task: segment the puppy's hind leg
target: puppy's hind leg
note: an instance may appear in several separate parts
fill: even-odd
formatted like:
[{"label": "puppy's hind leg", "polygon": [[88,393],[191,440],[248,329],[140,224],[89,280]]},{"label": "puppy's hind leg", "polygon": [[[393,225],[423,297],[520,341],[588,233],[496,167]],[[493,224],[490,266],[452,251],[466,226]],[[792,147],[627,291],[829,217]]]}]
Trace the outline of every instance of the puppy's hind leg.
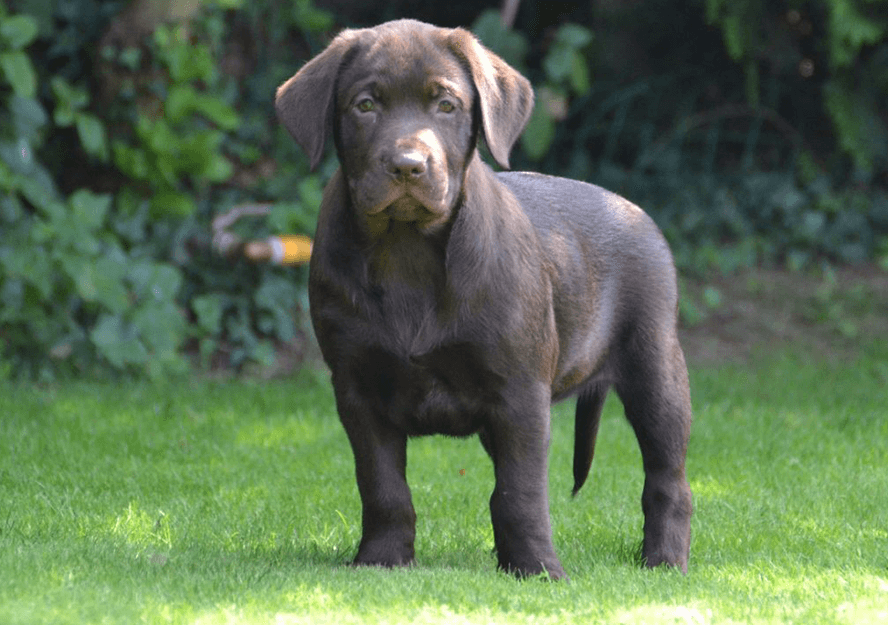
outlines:
[{"label": "puppy's hind leg", "polygon": [[644,540],[642,553],[646,566],[653,567],[663,564],[677,567],[686,573],[689,555],[692,497],[685,473],[685,461],[692,417],[687,371],[683,354],[674,333],[632,349],[623,363],[623,371],[616,389],[624,405],[626,415],[634,430],[641,450],[645,475],[642,503],[644,515]]}]

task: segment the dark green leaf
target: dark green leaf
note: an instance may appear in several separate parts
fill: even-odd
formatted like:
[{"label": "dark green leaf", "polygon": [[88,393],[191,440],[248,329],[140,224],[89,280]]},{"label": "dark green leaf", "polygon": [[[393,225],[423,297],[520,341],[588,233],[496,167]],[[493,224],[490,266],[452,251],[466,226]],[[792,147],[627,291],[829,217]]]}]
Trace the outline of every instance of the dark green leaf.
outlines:
[{"label": "dark green leaf", "polygon": [[185,337],[186,324],[183,315],[171,300],[162,302],[147,302],[135,311],[133,318],[133,324],[137,331],[141,340],[150,353],[155,353],[164,358],[169,358],[173,356]]},{"label": "dark green leaf", "polygon": [[118,58],[121,65],[133,71],[137,70],[141,62],[142,54],[141,48],[133,47],[122,49]]},{"label": "dark green leaf", "polygon": [[225,130],[232,130],[236,128],[239,123],[239,117],[233,108],[217,97],[206,95],[199,95],[196,100],[195,104],[196,110],[203,114],[210,120]]},{"label": "dark green leaf", "polygon": [[584,56],[578,52],[575,52],[572,61],[572,67],[570,77],[570,83],[574,92],[579,95],[585,95],[591,89],[590,70]]},{"label": "dark green leaf", "polygon": [[472,30],[475,34],[485,45],[511,65],[523,73],[525,62],[529,47],[529,43],[522,34],[507,28],[503,23],[499,11],[492,8],[481,13],[472,26]]},{"label": "dark green leaf", "polygon": [[55,187],[51,176],[41,167],[34,170],[29,176],[18,179],[19,188],[25,199],[38,209],[53,219],[61,218],[66,212],[66,208]]},{"label": "dark green leaf", "polygon": [[55,76],[50,83],[58,104],[73,112],[83,108],[89,103],[89,96],[86,89],[74,87],[61,77]]},{"label": "dark green leaf", "polygon": [[78,269],[73,277],[79,294],[85,301],[98,303],[113,313],[122,315],[129,306],[128,294],[123,282],[126,271],[125,265],[111,258],[101,257],[94,261],[85,260],[79,264]]},{"label": "dark green leaf", "polygon": [[192,86],[187,84],[178,84],[172,86],[167,95],[164,106],[164,111],[165,115],[171,122],[176,123],[180,122],[188,116],[196,107],[196,103],[198,94]]},{"label": "dark green leaf", "polygon": [[81,113],[76,116],[76,126],[81,143],[85,151],[89,154],[104,160],[108,160],[108,149],[104,126],[98,118],[89,114]]},{"label": "dark green leaf", "polygon": [[70,198],[70,203],[74,219],[80,224],[90,231],[96,231],[102,226],[112,201],[112,196],[108,194],[95,194],[87,189],[79,189],[72,194]]},{"label": "dark green leaf", "polygon": [[145,260],[134,263],[129,272],[129,278],[139,299],[154,301],[171,301],[177,296],[182,280],[181,273],[174,266]]},{"label": "dark green leaf", "polygon": [[255,303],[260,309],[271,313],[269,320],[270,326],[264,329],[268,333],[272,333],[282,341],[291,341],[295,335],[295,324],[294,315],[298,293],[293,282],[278,276],[270,275],[264,281],[255,294]]},{"label": "dark green leaf", "polygon": [[296,0],[293,13],[294,19],[300,29],[309,32],[321,32],[330,29],[334,23],[334,18],[329,12],[316,8],[311,0]]},{"label": "dark green leaf", "polygon": [[0,220],[9,223],[14,223],[20,219],[24,214],[24,210],[18,196],[13,194],[0,195]]},{"label": "dark green leaf", "polygon": [[147,361],[148,353],[144,346],[138,338],[135,329],[131,326],[125,323],[120,315],[106,315],[101,316],[95,326],[90,332],[90,339],[96,347],[99,354],[115,367],[122,368],[130,364],[142,364]]},{"label": "dark green leaf", "polygon": [[704,288],[703,297],[704,302],[709,309],[716,309],[720,307],[722,303],[722,295],[720,290],[712,286],[708,286]]},{"label": "dark green leaf", "polygon": [[567,23],[560,27],[556,35],[556,41],[565,44],[574,49],[580,49],[590,44],[593,40],[593,33],[588,29],[578,24],[572,23]]},{"label": "dark green leaf", "polygon": [[9,100],[9,108],[12,114],[13,122],[16,133],[21,137],[32,143],[38,143],[39,131],[47,124],[47,116],[45,111],[37,99],[31,98],[24,98],[14,94]]},{"label": "dark green leaf", "polygon": [[0,159],[8,168],[13,173],[26,175],[30,173],[31,167],[30,150],[26,147],[21,147],[30,145],[23,138],[23,142],[0,142]]},{"label": "dark green leaf", "polygon": [[196,297],[191,301],[192,308],[196,315],[199,326],[204,330],[210,334],[215,335],[220,332],[225,303],[225,298],[220,294],[213,293]]},{"label": "dark green leaf", "polygon": [[15,191],[18,187],[18,178],[10,169],[0,157],[0,190],[7,191]]},{"label": "dark green leaf", "polygon": [[30,44],[36,37],[38,33],[38,26],[36,21],[31,17],[27,15],[15,15],[10,17],[3,17],[0,21],[0,35],[6,42],[9,47],[15,50],[19,50]]},{"label": "dark green leaf", "polygon": [[30,60],[25,53],[16,51],[0,54],[0,66],[7,80],[17,95],[26,98],[34,98],[36,91],[37,77]]},{"label": "dark green leaf", "polygon": [[194,201],[189,195],[170,190],[157,192],[150,200],[150,212],[153,217],[174,216],[187,216],[193,214],[196,208]]},{"label": "dark green leaf", "polygon": [[560,84],[569,78],[573,70],[573,59],[575,51],[569,47],[563,46],[555,46],[543,60],[543,66],[547,76],[550,80],[556,84]]},{"label": "dark green leaf", "polygon": [[150,168],[146,156],[145,151],[136,149],[119,141],[114,141],[112,147],[114,164],[126,175],[134,180],[141,181],[150,179]]},{"label": "dark green leaf", "polygon": [[[25,284],[23,280],[18,278],[8,278],[0,281],[0,300],[3,304],[0,308],[0,321],[8,323],[27,320],[22,316],[22,311],[25,307]],[[0,255],[0,260],[2,260],[2,255]]]},{"label": "dark green leaf", "polygon": [[521,140],[522,148],[525,153],[531,160],[538,161],[547,153],[555,135],[555,125],[554,121],[541,102],[537,102]]}]

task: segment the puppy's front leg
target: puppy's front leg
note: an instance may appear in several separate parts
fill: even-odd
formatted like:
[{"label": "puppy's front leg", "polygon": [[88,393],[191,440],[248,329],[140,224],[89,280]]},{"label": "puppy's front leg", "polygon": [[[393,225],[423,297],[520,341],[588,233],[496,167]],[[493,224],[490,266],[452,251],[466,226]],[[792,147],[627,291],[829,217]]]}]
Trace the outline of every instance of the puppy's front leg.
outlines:
[{"label": "puppy's front leg", "polygon": [[496,485],[490,500],[490,507],[499,567],[521,577],[545,573],[554,579],[566,578],[566,574],[554,550],[549,513],[547,481],[547,459],[549,440],[549,389],[540,387],[539,392],[524,392],[524,401],[509,402],[523,407],[519,412],[508,411],[485,428],[481,435],[484,446],[494,461]]},{"label": "puppy's front leg", "polygon": [[416,515],[412,504],[411,495],[406,479],[406,435],[378,417],[366,403],[352,394],[338,391],[344,384],[337,387],[337,401],[340,417],[347,433],[354,453],[357,482],[362,503],[362,539],[354,561],[354,565],[405,566],[413,563]]}]

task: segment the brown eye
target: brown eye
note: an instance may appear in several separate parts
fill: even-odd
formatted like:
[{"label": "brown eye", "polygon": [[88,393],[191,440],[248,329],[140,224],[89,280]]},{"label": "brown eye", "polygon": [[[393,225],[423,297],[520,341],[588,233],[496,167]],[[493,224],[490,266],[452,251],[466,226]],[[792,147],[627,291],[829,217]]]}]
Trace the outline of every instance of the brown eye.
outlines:
[{"label": "brown eye", "polygon": [[369,98],[364,98],[357,103],[357,108],[360,112],[364,112],[364,113],[373,111],[375,109],[375,105],[374,101]]},{"label": "brown eye", "polygon": [[454,103],[449,100],[445,99],[438,102],[438,107],[440,111],[446,113],[450,113],[454,111],[456,107]]}]

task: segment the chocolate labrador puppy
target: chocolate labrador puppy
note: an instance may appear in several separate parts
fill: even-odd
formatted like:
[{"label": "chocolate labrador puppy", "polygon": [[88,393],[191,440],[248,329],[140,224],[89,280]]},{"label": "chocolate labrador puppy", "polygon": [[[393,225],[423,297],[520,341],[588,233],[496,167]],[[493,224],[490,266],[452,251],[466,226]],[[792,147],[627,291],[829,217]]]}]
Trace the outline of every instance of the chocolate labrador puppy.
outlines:
[{"label": "chocolate labrador puppy", "polygon": [[448,30],[405,19],[367,29],[345,31],[276,91],[278,117],[316,166],[321,159],[326,136],[332,135],[341,166],[325,188],[310,265],[311,316],[324,359],[330,368],[339,415],[353,449],[363,512],[363,535],[354,563],[389,566],[414,562],[415,514],[405,476],[407,437],[437,433],[462,437],[477,433],[496,470],[490,506],[499,566],[520,576],[546,573],[554,579],[566,576],[552,545],[547,490],[550,403],[575,395],[574,494],[588,476],[602,405],[610,386],[619,394],[640,446],[645,474],[643,558],[650,568],[664,563],[687,571],[692,497],[684,472],[691,413],[686,365],[676,334],[677,291],[675,270],[667,244],[650,217],[628,201],[591,184],[531,173],[495,173],[480,159],[475,145],[482,134],[493,160],[503,167],[533,108],[530,83],[463,29]]}]

